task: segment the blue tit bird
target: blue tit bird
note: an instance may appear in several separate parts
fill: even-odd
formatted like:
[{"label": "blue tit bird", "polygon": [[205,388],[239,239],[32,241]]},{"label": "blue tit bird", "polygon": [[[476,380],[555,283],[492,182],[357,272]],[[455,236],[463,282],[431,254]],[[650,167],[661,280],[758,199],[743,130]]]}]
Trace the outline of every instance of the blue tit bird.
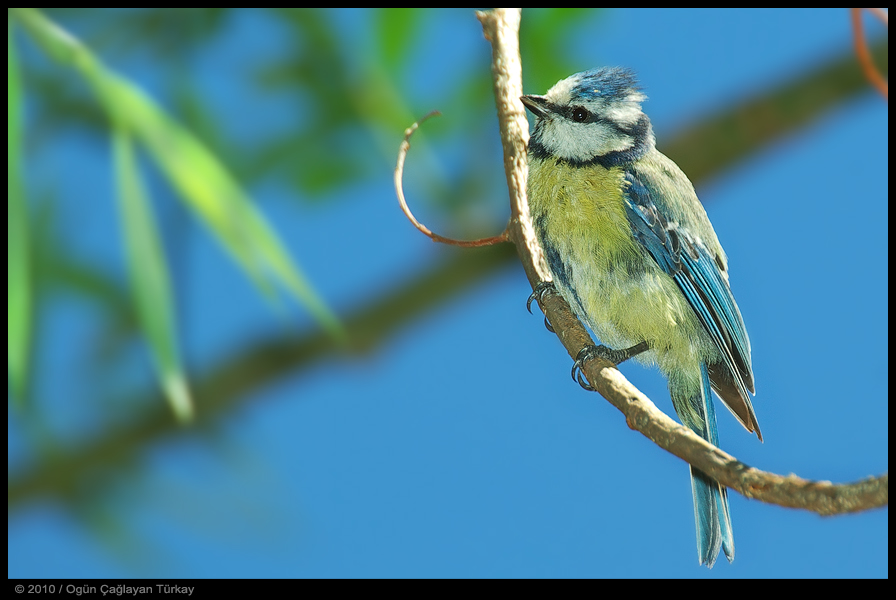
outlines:
[{"label": "blue tit bird", "polygon": [[[762,439],[750,397],[755,392],[750,345],[745,325],[730,288],[726,255],[690,181],[675,163],[657,150],[650,120],[640,105],[646,99],[630,69],[599,68],[572,75],[553,86],[545,95],[527,95],[520,98],[536,118],[528,149],[529,170],[527,191],[530,214],[556,289],[605,346],[591,346],[582,352],[572,374],[588,358],[599,354],[617,364],[632,357],[647,365],[657,365],[666,377],[673,405],[683,424],[714,445],[719,445],[712,389],[746,429]],[[698,470],[691,468],[699,562],[712,568],[721,548],[730,562],[734,558],[734,545],[726,488]]]}]

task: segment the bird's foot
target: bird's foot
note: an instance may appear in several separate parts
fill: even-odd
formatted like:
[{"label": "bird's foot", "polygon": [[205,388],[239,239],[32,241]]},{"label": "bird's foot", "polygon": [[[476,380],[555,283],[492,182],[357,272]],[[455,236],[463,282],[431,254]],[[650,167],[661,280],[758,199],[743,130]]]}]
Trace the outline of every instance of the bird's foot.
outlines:
[{"label": "bird's foot", "polygon": [[545,295],[549,293],[557,293],[556,287],[552,281],[544,281],[537,284],[528,298],[526,306],[528,311],[532,314],[531,306],[533,302],[537,300],[541,302]]},{"label": "bird's foot", "polygon": [[[532,314],[531,304],[537,300],[541,302],[546,294],[553,293],[557,293],[554,283],[550,281],[546,281],[538,283],[532,293],[528,298],[526,306],[528,311]],[[546,328],[552,333],[556,333],[546,316],[544,322]]]},{"label": "bird's foot", "polygon": [[643,342],[626,349],[614,350],[602,345],[599,346],[590,344],[582,349],[577,356],[571,371],[571,375],[574,381],[577,381],[581,387],[587,391],[596,391],[583,375],[582,369],[585,363],[590,360],[599,357],[618,365],[633,357],[646,351],[649,349],[647,342]]}]

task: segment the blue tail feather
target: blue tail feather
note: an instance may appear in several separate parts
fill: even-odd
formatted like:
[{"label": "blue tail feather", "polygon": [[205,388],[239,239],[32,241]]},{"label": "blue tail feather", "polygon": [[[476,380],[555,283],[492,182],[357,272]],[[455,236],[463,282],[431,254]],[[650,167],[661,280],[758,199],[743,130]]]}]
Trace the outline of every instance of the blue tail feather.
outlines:
[{"label": "blue tail feather", "polygon": [[[692,467],[691,472],[697,534],[698,556],[700,563],[712,568],[721,550],[731,562],[734,557],[734,543],[726,488],[702,472]],[[708,372],[705,365],[701,365],[701,385],[696,394],[679,389],[670,379],[670,389],[674,405],[683,422],[699,435],[714,445],[718,446],[718,431]]]}]

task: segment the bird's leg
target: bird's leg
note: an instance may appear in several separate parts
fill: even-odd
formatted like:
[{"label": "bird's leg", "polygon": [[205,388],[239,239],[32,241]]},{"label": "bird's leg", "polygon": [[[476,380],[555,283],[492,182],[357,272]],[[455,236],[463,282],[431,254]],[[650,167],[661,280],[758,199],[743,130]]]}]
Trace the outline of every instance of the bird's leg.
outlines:
[{"label": "bird's leg", "polygon": [[[544,281],[537,284],[532,293],[528,298],[526,306],[528,311],[532,314],[531,306],[536,299],[540,303],[546,294],[551,293],[557,293],[556,287],[552,281]],[[545,326],[551,333],[556,333],[546,316],[545,318]]]},{"label": "bird's leg", "polygon": [[647,341],[643,341],[627,349],[614,350],[602,345],[598,346],[590,344],[582,349],[577,356],[571,371],[572,378],[579,383],[581,387],[588,391],[595,391],[588,381],[583,377],[582,368],[587,361],[598,357],[603,358],[617,365],[622,363],[631,358],[648,350],[649,348]]}]

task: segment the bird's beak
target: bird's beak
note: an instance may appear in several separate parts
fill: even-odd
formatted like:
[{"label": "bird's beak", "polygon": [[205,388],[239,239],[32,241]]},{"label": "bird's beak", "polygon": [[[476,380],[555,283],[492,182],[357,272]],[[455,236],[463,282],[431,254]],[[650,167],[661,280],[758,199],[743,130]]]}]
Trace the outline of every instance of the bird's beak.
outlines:
[{"label": "bird's beak", "polygon": [[527,108],[534,114],[539,117],[545,117],[550,112],[549,105],[550,104],[546,97],[537,95],[523,95],[520,99]]}]

